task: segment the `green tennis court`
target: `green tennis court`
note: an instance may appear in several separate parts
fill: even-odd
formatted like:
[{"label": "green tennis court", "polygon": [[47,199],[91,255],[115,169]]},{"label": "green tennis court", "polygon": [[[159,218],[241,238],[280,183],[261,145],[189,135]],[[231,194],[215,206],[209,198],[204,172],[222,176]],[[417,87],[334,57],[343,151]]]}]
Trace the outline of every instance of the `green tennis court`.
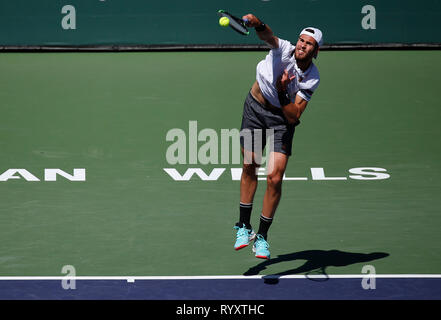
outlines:
[{"label": "green tennis court", "polygon": [[[165,155],[172,142],[166,140],[167,132],[175,127],[189,134],[189,121],[197,121],[198,130],[209,128],[219,133],[224,129],[240,128],[243,102],[255,78],[255,66],[267,53],[257,52],[24,53],[0,53],[0,173],[5,181],[0,181],[0,276],[59,276],[64,265],[74,265],[79,276],[149,276],[240,275],[261,263],[248,249],[237,252],[233,251],[234,225],[238,217],[239,181],[232,179],[231,169],[240,168],[241,164],[169,164]],[[386,253],[385,257],[367,263],[360,260],[328,261],[327,274],[360,274],[363,265],[372,264],[378,274],[439,274],[441,270],[440,241],[441,176],[440,115],[439,89],[441,64],[440,51],[322,51],[316,63],[320,71],[321,83],[296,130],[291,158],[286,173],[286,177],[303,177],[307,180],[285,180],[282,199],[269,235],[272,257],[311,250],[336,250],[349,254]],[[195,174],[186,181],[175,181],[164,168],[174,168],[181,176],[188,168],[199,168],[208,175],[216,168],[226,169],[216,180],[205,181]],[[45,181],[45,170],[57,168],[73,176],[74,169],[85,169],[83,181],[71,181],[58,174],[56,181]],[[383,168],[387,179],[357,180],[349,169]],[[303,266],[304,259],[269,264],[263,274],[280,273]],[[257,226],[266,181],[260,181],[254,204],[252,220]],[[318,180],[310,168],[320,168],[326,177],[342,178],[338,180]],[[26,169],[8,175],[7,169]]]}]

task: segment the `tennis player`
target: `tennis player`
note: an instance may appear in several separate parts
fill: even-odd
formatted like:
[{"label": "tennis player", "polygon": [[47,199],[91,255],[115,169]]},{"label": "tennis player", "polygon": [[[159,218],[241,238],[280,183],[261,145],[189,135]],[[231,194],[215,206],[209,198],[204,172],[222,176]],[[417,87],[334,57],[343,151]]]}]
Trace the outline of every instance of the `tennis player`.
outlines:
[{"label": "tennis player", "polygon": [[[253,201],[258,181],[256,171],[260,164],[256,150],[257,145],[265,146],[267,136],[263,135],[252,134],[252,143],[247,145],[241,135],[241,147],[244,160],[240,188],[240,213],[239,222],[235,224],[236,234],[235,250],[241,249],[249,245],[250,241],[254,240],[253,251],[257,258],[270,259],[269,245],[267,241],[268,233],[281,197],[282,183],[284,174],[292,148],[292,142],[296,126],[300,123],[300,118],[318,85],[320,80],[318,70],[312,61],[318,55],[319,49],[322,44],[322,33],[319,29],[311,27],[306,28],[301,31],[295,46],[288,41],[275,36],[269,26],[265,24],[251,13],[242,18],[248,20],[248,26],[254,27],[259,38],[268,44],[271,48],[266,58],[258,63],[256,79],[245,101],[242,120],[241,133],[247,130],[251,132],[262,131],[273,128],[272,145],[267,163],[267,186],[263,201],[259,228],[256,235],[250,223]],[[261,136],[262,141],[255,142]]]}]

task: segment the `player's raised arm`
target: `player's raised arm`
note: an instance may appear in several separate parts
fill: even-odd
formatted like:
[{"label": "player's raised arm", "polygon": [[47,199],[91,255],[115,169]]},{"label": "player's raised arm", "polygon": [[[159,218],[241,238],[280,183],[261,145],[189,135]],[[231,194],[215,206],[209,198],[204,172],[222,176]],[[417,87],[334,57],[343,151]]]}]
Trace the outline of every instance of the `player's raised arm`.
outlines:
[{"label": "player's raised arm", "polygon": [[248,21],[248,22],[247,26],[254,27],[259,38],[264,41],[272,48],[278,48],[279,44],[278,39],[273,33],[269,26],[265,24],[260,20],[252,14],[248,14],[242,17],[244,18],[241,18]]}]

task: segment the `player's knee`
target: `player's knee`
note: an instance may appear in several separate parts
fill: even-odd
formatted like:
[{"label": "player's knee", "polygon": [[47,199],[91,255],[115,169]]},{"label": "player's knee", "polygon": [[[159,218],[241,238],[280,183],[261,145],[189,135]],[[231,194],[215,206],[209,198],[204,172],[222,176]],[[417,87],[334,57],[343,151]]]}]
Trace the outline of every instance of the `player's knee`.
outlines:
[{"label": "player's knee", "polygon": [[256,171],[259,166],[258,165],[253,163],[249,164],[245,164],[244,162],[243,167],[243,173],[249,176],[256,176]]},{"label": "player's knee", "polygon": [[282,184],[283,178],[283,174],[279,173],[280,172],[276,172],[267,175],[267,186],[276,189],[280,189]]}]

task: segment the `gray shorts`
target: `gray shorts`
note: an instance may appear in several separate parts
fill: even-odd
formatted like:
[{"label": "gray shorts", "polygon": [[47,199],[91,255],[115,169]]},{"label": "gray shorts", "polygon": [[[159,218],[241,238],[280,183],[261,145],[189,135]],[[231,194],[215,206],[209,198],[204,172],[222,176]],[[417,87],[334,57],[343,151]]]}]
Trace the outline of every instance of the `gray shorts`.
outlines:
[{"label": "gray shorts", "polygon": [[[246,98],[244,106],[241,129],[241,137],[240,139],[241,145],[245,150],[259,152],[260,145],[262,152],[266,145],[269,131],[266,129],[273,129],[273,134],[272,139],[274,148],[273,151],[282,153],[291,156],[292,144],[296,124],[289,124],[284,115],[281,109],[277,110],[268,109],[263,106],[249,93]],[[251,132],[251,143],[248,142],[246,133]]]}]

